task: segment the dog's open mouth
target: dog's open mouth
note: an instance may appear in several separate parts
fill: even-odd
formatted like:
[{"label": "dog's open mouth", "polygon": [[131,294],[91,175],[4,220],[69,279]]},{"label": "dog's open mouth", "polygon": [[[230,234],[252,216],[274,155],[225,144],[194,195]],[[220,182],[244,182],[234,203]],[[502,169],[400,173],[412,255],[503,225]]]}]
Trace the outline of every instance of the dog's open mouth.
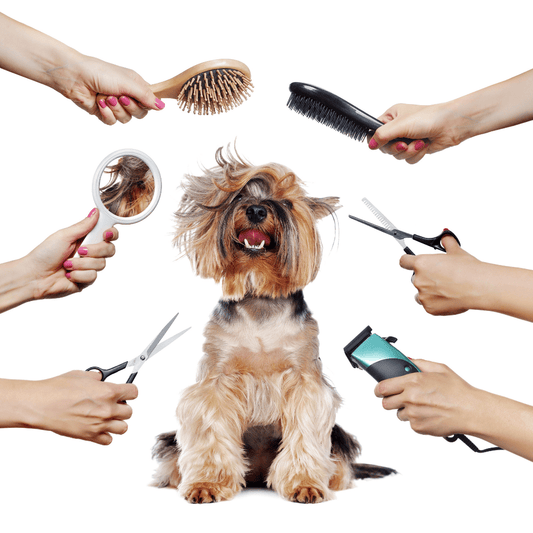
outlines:
[{"label": "dog's open mouth", "polygon": [[244,245],[245,248],[251,250],[264,250],[270,248],[273,240],[266,234],[257,229],[247,229],[239,233],[238,238],[239,242]]}]

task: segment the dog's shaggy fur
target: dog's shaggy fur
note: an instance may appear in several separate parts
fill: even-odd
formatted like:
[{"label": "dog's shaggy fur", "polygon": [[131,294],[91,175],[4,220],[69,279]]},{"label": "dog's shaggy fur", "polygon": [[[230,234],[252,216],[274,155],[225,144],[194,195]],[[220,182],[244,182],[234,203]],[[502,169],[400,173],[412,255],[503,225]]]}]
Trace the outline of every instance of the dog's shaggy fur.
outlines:
[{"label": "dog's shaggy fur", "polygon": [[178,406],[179,431],[160,435],[153,454],[161,461],[155,477],[155,485],[177,487],[188,502],[201,503],[230,499],[245,486],[269,486],[288,500],[313,503],[331,499],[333,490],[348,489],[354,478],[382,477],[395,471],[386,468],[358,464],[354,461],[360,450],[358,441],[335,424],[335,413],[341,402],[339,395],[324,376],[318,350],[318,328],[304,300],[302,289],[315,278],[320,265],[321,245],[315,222],[338,209],[338,197],[311,198],[305,192],[298,177],[281,165],[252,166],[236,156],[224,156],[221,149],[217,153],[218,166],[199,176],[188,176],[177,218],[176,244],[188,255],[197,274],[222,282],[223,295],[206,328],[204,350],[197,383],[186,389]]}]

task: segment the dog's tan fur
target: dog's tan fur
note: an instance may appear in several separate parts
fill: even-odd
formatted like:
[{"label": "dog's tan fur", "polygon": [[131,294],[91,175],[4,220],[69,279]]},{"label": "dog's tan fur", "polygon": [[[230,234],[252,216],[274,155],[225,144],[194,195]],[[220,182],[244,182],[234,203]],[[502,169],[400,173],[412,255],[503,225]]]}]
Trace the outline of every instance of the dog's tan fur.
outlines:
[{"label": "dog's tan fur", "polygon": [[[334,491],[350,487],[357,470],[353,463],[360,449],[357,441],[335,425],[335,414],[341,402],[339,395],[323,375],[318,346],[318,327],[305,303],[301,290],[316,277],[320,263],[321,247],[316,225],[317,220],[333,213],[338,206],[338,198],[311,198],[305,192],[299,179],[286,168],[276,164],[255,167],[234,156],[224,157],[220,149],[217,153],[218,167],[198,177],[187,177],[183,199],[177,214],[176,242],[189,257],[198,274],[222,282],[223,296],[205,329],[204,355],[200,363],[197,383],[186,389],[177,408],[179,446],[171,434],[162,435],[155,451],[161,462],[156,478],[156,485],[177,487],[189,502],[200,503],[230,499],[245,486],[264,483],[289,500],[312,503],[330,499]],[[242,235],[250,235],[250,229],[261,233],[270,243],[257,250],[244,246]],[[250,206],[264,207],[260,217],[250,211]]]}]

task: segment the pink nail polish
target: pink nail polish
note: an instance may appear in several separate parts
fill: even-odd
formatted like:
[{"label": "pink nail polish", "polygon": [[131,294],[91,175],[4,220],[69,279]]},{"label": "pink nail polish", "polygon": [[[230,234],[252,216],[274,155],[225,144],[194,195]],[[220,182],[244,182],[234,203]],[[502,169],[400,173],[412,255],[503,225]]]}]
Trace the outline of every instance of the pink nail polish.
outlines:
[{"label": "pink nail polish", "polygon": [[400,142],[396,144],[396,149],[399,151],[405,151],[407,150],[407,146],[402,142]]},{"label": "pink nail polish", "polygon": [[425,147],[425,142],[420,140],[416,142],[415,146],[415,150],[419,151]]},{"label": "pink nail polish", "polygon": [[156,98],[155,104],[158,109],[162,110],[165,106],[164,102],[163,102],[158,98]]},{"label": "pink nail polish", "polygon": [[369,148],[372,149],[376,149],[378,147],[378,143],[372,138],[369,143]]},{"label": "pink nail polish", "polygon": [[105,240],[108,240],[112,238],[113,236],[113,232],[111,231],[107,231],[105,235]]},{"label": "pink nail polish", "polygon": [[81,255],[87,255],[88,251],[86,247],[80,247],[78,250],[78,254]]},{"label": "pink nail polish", "polygon": [[119,98],[119,102],[124,106],[126,106],[130,105],[131,101],[130,100],[127,96],[122,96]]},{"label": "pink nail polish", "polygon": [[101,108],[105,108],[107,107],[106,103],[104,99],[100,99],[102,100],[98,100],[100,101],[98,102]]},{"label": "pink nail polish", "polygon": [[107,98],[107,102],[110,106],[114,106],[113,107],[117,105],[117,100],[115,96],[112,96]]},{"label": "pink nail polish", "polygon": [[95,214],[97,210],[96,208],[93,208],[90,212],[87,218],[89,218]]},{"label": "pink nail polish", "polygon": [[64,268],[71,268],[73,265],[72,261],[68,260],[64,262],[63,265]]},{"label": "pink nail polish", "polygon": [[65,276],[66,276],[68,280],[69,278],[70,280],[71,276],[70,272],[66,272]]}]

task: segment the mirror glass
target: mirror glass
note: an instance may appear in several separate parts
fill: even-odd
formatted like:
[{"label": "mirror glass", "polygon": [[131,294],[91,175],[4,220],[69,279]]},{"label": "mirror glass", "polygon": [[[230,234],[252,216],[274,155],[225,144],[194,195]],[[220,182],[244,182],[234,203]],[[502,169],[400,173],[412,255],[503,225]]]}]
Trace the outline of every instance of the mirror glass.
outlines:
[{"label": "mirror glass", "polygon": [[155,190],[155,181],[151,169],[143,159],[132,155],[125,155],[109,162],[103,171],[100,179],[99,192],[103,206],[114,215],[121,217],[132,217],[140,214],[148,208],[154,196]]}]

